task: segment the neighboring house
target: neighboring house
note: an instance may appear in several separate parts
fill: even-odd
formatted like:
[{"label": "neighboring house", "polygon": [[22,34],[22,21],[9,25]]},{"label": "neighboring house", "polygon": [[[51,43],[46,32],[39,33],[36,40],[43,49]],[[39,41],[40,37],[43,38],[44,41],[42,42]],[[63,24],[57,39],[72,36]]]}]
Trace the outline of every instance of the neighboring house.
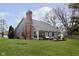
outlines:
[{"label": "neighboring house", "polygon": [[[8,38],[8,35],[7,37],[8,32],[6,30],[3,35],[4,38]],[[0,38],[2,38],[2,32],[0,32]]]},{"label": "neighboring house", "polygon": [[51,37],[57,37],[58,33],[60,33],[58,29],[51,25],[47,23],[40,21],[39,21],[32,19],[32,13],[33,12],[29,11],[26,13],[26,17],[21,20],[21,21],[16,28],[15,31],[16,34],[15,35],[16,38],[20,38],[33,39],[33,38],[40,39],[46,37],[46,36]]}]

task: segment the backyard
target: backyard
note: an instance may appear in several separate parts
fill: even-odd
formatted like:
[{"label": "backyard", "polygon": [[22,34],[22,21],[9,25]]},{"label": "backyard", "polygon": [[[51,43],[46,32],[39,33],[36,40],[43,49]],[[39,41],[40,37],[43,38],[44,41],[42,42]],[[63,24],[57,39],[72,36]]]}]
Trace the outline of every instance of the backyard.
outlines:
[{"label": "backyard", "polygon": [[19,39],[21,40],[17,39],[0,39],[0,55],[3,56],[79,56],[79,40],[73,39],[68,39],[65,41],[60,41],[46,40],[25,40]]}]

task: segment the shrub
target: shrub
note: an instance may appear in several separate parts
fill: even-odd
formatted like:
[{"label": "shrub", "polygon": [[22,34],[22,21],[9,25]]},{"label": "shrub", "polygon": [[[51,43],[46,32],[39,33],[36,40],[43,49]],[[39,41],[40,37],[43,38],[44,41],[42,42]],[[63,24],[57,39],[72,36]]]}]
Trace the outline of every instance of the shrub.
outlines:
[{"label": "shrub", "polygon": [[13,29],[12,24],[9,28],[8,33],[8,37],[9,39],[13,39],[15,35],[14,31],[14,27]]}]

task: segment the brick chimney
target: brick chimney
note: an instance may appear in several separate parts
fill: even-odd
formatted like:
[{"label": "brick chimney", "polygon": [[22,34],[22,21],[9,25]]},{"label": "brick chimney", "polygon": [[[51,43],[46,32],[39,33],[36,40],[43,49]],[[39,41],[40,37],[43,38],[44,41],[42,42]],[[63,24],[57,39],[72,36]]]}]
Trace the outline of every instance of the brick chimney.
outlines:
[{"label": "brick chimney", "polygon": [[32,37],[32,11],[28,10],[30,11],[26,12],[26,37],[27,39],[31,39]]}]

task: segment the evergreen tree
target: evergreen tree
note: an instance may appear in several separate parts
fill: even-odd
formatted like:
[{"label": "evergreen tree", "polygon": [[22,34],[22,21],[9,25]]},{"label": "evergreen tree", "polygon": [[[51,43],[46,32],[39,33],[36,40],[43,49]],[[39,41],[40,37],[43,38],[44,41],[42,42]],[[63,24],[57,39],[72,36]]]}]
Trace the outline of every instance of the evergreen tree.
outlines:
[{"label": "evergreen tree", "polygon": [[9,28],[8,34],[8,38],[13,39],[14,37],[14,27],[13,29],[12,24]]},{"label": "evergreen tree", "polygon": [[70,30],[70,34],[71,34],[75,35],[73,34],[79,35],[79,3],[71,3],[70,5],[69,3],[69,8],[70,8],[72,12],[71,19],[71,25]]}]

